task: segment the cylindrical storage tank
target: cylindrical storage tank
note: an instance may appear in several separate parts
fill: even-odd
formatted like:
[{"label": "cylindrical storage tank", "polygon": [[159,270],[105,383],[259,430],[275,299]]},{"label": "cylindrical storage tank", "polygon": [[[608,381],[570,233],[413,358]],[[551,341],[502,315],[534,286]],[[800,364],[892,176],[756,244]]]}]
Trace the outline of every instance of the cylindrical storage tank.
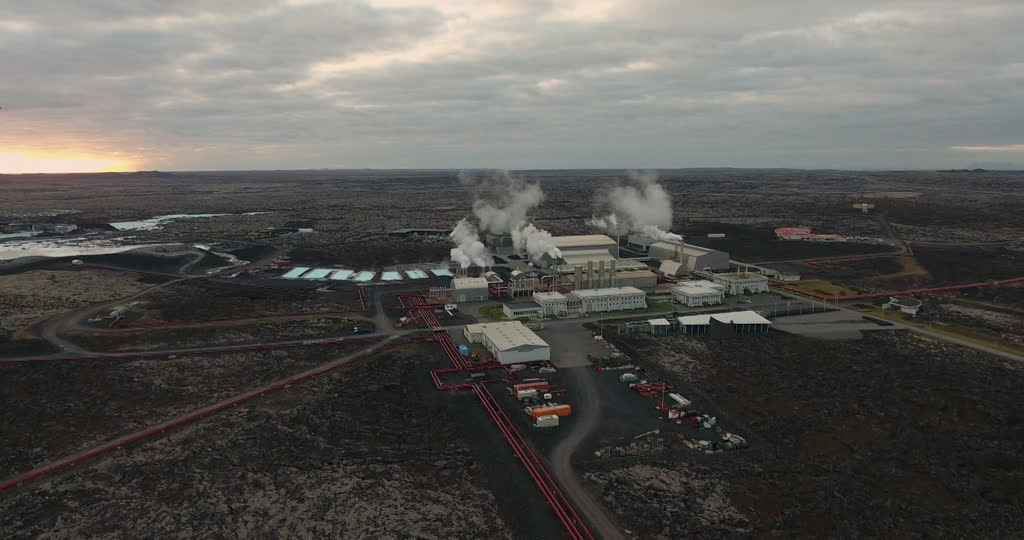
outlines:
[{"label": "cylindrical storage tank", "polygon": [[544,415],[536,418],[534,426],[540,428],[557,427],[559,424],[559,416],[555,415]]}]

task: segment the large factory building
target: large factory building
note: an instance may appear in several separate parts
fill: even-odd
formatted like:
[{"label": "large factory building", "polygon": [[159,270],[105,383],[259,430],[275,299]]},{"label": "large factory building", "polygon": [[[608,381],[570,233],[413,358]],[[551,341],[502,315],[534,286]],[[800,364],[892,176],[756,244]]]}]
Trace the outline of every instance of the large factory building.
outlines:
[{"label": "large factory building", "polygon": [[466,325],[464,329],[464,335],[472,343],[480,343],[502,364],[513,364],[518,363],[550,360],[550,346],[531,330],[518,321],[507,322],[472,324]]},{"label": "large factory building", "polygon": [[649,253],[652,258],[664,261],[674,261],[680,263],[680,267],[690,272],[702,270],[727,270],[731,267],[728,253],[699,246],[684,243],[662,242],[651,243]]},{"label": "large factory building", "polygon": [[568,310],[583,313],[601,312],[640,309],[647,309],[646,292],[634,287],[614,287],[612,288],[576,290],[567,294]]},{"label": "large factory building", "polygon": [[566,255],[570,252],[585,250],[602,250],[611,255],[615,255],[617,250],[617,245],[616,241],[605,235],[575,235],[571,236],[556,236],[552,238],[552,243]]}]

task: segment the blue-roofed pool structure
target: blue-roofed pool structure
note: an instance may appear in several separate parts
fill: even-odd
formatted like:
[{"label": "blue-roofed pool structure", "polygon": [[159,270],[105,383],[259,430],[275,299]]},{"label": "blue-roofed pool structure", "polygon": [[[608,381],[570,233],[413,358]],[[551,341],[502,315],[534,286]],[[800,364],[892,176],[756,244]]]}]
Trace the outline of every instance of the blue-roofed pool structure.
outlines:
[{"label": "blue-roofed pool structure", "polygon": [[317,268],[302,276],[302,279],[323,279],[329,274],[333,272],[333,269],[327,269]]},{"label": "blue-roofed pool structure", "polygon": [[385,281],[393,281],[402,280],[403,278],[401,273],[396,271],[386,271],[382,273],[381,279]]},{"label": "blue-roofed pool structure", "polygon": [[430,271],[436,276],[441,277],[453,277],[453,274],[447,269],[434,269]]},{"label": "blue-roofed pool structure", "polygon": [[355,271],[349,270],[337,270],[334,274],[330,276],[330,280],[345,280],[349,279]]},{"label": "blue-roofed pool structure", "polygon": [[371,281],[377,273],[370,271],[362,271],[351,278],[355,281],[364,282]]},{"label": "blue-roofed pool structure", "polygon": [[421,270],[415,269],[413,270],[409,270],[405,271],[405,273],[409,279],[425,279],[429,277],[427,273]]},{"label": "blue-roofed pool structure", "polygon": [[285,279],[294,279],[311,269],[307,267],[296,267],[293,268],[283,275],[281,277]]}]

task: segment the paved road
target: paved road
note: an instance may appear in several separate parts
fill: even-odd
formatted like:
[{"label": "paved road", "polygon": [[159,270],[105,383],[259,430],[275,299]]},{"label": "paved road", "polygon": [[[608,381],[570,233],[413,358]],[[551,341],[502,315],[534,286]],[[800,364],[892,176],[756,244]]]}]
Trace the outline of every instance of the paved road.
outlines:
[{"label": "paved road", "polygon": [[[1024,360],[1024,356],[996,349],[940,333],[905,324],[897,321],[885,319],[896,327],[907,330],[936,339],[960,345],[991,354],[1010,360],[1019,362]],[[828,306],[859,316],[865,316],[862,312],[837,304],[830,304]],[[797,298],[805,298],[794,293],[775,289],[780,294]]]},{"label": "paved road", "polygon": [[576,420],[572,431],[559,441],[551,455],[551,471],[577,510],[590,525],[590,530],[598,538],[609,540],[626,539],[620,528],[609,518],[609,513],[590,493],[582,484],[579,476],[572,468],[571,459],[583,440],[597,428],[600,422],[601,402],[596,388],[585,368],[563,370],[567,381],[577,399]]}]

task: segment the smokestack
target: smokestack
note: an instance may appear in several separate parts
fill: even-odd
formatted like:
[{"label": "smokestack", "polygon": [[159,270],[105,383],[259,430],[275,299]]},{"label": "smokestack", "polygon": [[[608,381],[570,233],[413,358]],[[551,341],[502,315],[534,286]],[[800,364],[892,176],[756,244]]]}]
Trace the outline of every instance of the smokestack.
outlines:
[{"label": "smokestack", "polygon": [[609,287],[616,287],[616,260],[611,260],[610,264]]},{"label": "smokestack", "polygon": [[605,277],[606,279],[605,272],[605,264],[604,260],[599,261],[598,274],[598,284],[596,288],[600,288],[604,287]]},{"label": "smokestack", "polygon": [[582,265],[575,265],[575,274],[574,289],[579,290],[583,288],[582,271]]},{"label": "smokestack", "polygon": [[594,274],[593,261],[588,261],[587,266],[587,274],[586,278],[587,282],[587,287],[585,288],[591,289],[595,288],[594,285]]}]

